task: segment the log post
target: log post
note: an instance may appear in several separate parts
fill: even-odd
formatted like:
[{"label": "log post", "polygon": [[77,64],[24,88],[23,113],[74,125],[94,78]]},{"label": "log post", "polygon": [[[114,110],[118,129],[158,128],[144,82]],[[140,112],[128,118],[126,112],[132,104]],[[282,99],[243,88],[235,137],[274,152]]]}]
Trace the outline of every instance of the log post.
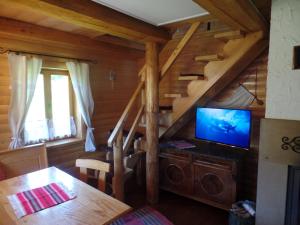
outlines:
[{"label": "log post", "polygon": [[118,200],[123,201],[124,199],[124,171],[123,152],[123,134],[122,129],[121,129],[113,146],[114,164],[114,168],[113,187],[113,191],[114,195]]},{"label": "log post", "polygon": [[156,43],[151,42],[147,42],[146,45],[146,109],[146,135],[147,143],[146,166],[146,173],[147,195],[147,199],[150,204],[154,204],[158,202],[159,192],[159,187],[158,152],[158,121],[159,99],[159,82],[158,59],[158,47]]},{"label": "log post", "polygon": [[[136,181],[139,187],[142,187],[143,184],[145,179],[144,168],[145,170],[144,164],[145,166],[145,159],[144,155],[140,155],[137,163],[136,170]],[[135,153],[144,152],[141,148],[141,138],[140,138],[134,141],[134,151]]]}]

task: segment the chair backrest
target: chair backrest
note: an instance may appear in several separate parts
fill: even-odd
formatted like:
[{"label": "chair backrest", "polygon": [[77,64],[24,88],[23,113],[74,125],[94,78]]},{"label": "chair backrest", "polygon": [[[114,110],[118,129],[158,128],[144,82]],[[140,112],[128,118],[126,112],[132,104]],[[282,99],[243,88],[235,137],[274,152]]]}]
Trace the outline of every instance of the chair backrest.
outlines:
[{"label": "chair backrest", "polygon": [[76,162],[76,167],[79,167],[80,169],[80,180],[84,181],[82,182],[87,182],[89,177],[88,173],[88,169],[96,171],[94,172],[95,176],[94,176],[98,181],[98,189],[104,192],[105,192],[106,182],[106,174],[110,172],[110,164],[102,161],[91,159],[77,159]]},{"label": "chair backrest", "polygon": [[43,169],[48,167],[47,153],[46,148],[44,144],[39,144],[37,145],[27,146],[23,148],[13,150],[1,151],[0,154],[0,164],[4,171],[6,178],[10,178]]}]

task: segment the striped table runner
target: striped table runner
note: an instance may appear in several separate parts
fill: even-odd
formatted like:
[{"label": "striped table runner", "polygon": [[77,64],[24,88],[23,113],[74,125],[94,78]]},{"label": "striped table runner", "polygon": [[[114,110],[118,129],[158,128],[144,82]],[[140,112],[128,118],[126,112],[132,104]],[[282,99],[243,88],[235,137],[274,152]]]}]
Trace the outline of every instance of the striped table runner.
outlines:
[{"label": "striped table runner", "polygon": [[71,191],[61,184],[55,183],[51,183],[51,184],[41,187],[8,196],[9,201],[14,210],[15,213],[18,219],[19,218],[29,215],[42,210],[62,203],[70,200],[76,198],[76,195]]}]

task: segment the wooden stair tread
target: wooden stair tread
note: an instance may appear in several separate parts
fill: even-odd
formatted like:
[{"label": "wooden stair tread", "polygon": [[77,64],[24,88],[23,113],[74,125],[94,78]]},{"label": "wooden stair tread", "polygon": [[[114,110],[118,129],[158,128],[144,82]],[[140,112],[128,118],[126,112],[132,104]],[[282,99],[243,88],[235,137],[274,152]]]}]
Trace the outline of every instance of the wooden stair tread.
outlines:
[{"label": "wooden stair tread", "polygon": [[179,76],[178,79],[180,81],[186,81],[199,80],[199,77],[197,76]]},{"label": "wooden stair tread", "polygon": [[178,80],[184,80],[182,81],[187,80],[187,81],[190,80],[204,80],[205,78],[204,74],[196,73],[182,73],[178,78]]},{"label": "wooden stair tread", "polygon": [[168,93],[164,94],[164,97],[167,98],[179,98],[183,97],[183,94],[179,93]]},{"label": "wooden stair tread", "polygon": [[234,30],[236,31],[230,31],[219,33],[214,35],[214,38],[224,40],[230,40],[242,38],[246,35],[245,34],[243,31],[239,30]]},{"label": "wooden stair tread", "polygon": [[193,76],[204,77],[204,73],[181,73],[180,76]]},{"label": "wooden stair tread", "polygon": [[171,110],[160,110],[160,112],[158,113],[163,114],[168,114],[174,112]]},{"label": "wooden stair tread", "polygon": [[159,113],[163,114],[172,113],[173,111],[173,106],[172,105],[170,106],[159,106]]},{"label": "wooden stair tread", "polygon": [[165,106],[164,104],[163,106],[159,106],[159,111],[165,110],[166,111],[172,111],[173,110],[173,106],[171,105],[167,105]]},{"label": "wooden stair tread", "polygon": [[[161,128],[168,128],[169,126],[170,125],[162,124],[157,125]],[[146,123],[139,123],[139,126],[142,127],[146,128]]]},{"label": "wooden stair tread", "polygon": [[195,57],[195,61],[209,62],[210,61],[220,61],[224,59],[224,55],[220,53],[216,54],[206,55],[201,56],[197,56]]}]

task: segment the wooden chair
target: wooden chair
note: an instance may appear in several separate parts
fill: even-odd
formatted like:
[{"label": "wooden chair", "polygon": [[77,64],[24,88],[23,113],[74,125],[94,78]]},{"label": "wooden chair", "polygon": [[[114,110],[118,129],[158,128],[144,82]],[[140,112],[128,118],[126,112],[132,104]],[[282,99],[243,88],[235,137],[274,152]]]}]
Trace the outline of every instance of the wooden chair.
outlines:
[{"label": "wooden chair", "polygon": [[[137,152],[124,157],[124,182],[125,182],[133,175],[137,165],[142,156],[147,153],[144,151],[139,151]],[[113,152],[107,152],[106,156],[106,160],[109,161],[113,161]]]},{"label": "wooden chair", "polygon": [[33,145],[24,147],[19,149],[11,150],[4,151],[0,152],[0,165],[4,172],[6,178],[10,178],[18,176],[49,167],[48,166],[47,153],[46,148],[44,144]]},{"label": "wooden chair", "polygon": [[[80,169],[80,180],[81,180],[87,184],[88,178],[96,178],[98,181],[98,189],[101,191],[105,192],[106,190],[106,179],[107,173],[111,172],[110,171],[110,164],[102,161],[91,159],[77,159],[76,162],[76,167],[79,167]],[[94,170],[94,174],[93,176],[89,175],[88,170]]]}]

